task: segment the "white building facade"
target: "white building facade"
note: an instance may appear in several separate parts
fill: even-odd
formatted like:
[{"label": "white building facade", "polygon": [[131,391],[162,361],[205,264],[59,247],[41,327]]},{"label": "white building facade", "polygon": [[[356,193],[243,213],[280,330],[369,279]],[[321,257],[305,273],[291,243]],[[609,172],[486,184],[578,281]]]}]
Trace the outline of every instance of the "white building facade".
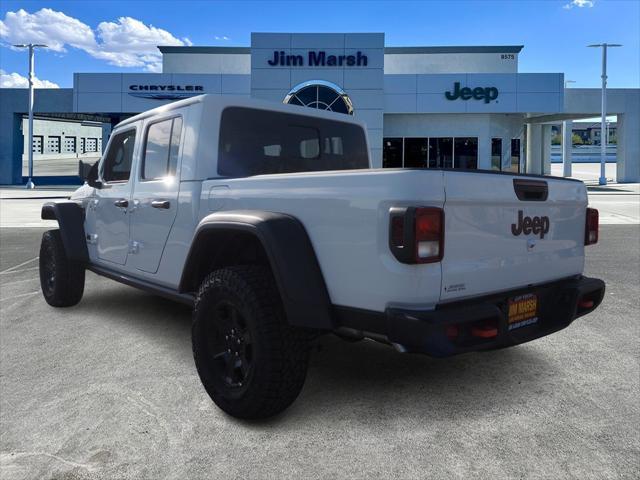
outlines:
[{"label": "white building facade", "polygon": [[[353,115],[366,123],[373,167],[438,168],[472,168],[531,173],[549,173],[551,153],[551,125],[560,121],[598,115],[599,90],[595,89],[564,89],[564,73],[519,73],[517,62],[523,46],[425,47],[385,47],[384,33],[334,33],[330,34],[252,33],[250,47],[158,47],[163,55],[163,73],[75,73],[71,106],[65,106],[73,115],[109,115],[113,124],[125,117],[177,99],[199,94],[237,95],[337,111]],[[618,181],[639,181],[640,94],[637,88],[612,91],[609,114],[618,114]]]}]

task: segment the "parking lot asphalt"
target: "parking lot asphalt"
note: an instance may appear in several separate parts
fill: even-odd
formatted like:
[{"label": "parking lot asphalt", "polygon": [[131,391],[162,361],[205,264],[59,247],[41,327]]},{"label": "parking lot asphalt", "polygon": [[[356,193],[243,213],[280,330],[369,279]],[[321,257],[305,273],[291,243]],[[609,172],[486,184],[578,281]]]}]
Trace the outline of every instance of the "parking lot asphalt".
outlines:
[{"label": "parking lot asphalt", "polygon": [[608,288],[602,307],[557,334],[509,349],[437,360],[418,355],[399,354],[389,347],[367,341],[351,344],[331,336],[322,337],[314,349],[307,381],[299,399],[284,414],[263,423],[246,423],[224,415],[209,399],[195,374],[190,345],[190,311],[184,307],[88,273],[85,296],[77,307],[57,310],[46,305],[39,291],[37,257],[42,228],[0,228],[0,475],[1,479],[196,478],[625,478],[640,478],[640,425],[639,234],[638,225],[604,225],[599,245],[588,248],[586,274],[605,279]]}]

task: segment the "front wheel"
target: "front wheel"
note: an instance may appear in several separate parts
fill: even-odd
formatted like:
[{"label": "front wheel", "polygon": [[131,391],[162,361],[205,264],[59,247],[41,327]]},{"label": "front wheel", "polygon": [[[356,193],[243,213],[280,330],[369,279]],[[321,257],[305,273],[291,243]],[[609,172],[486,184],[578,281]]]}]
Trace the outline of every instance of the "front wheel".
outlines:
[{"label": "front wheel", "polygon": [[304,384],[309,357],[308,336],[305,331],[288,325],[284,313],[279,295],[270,271],[261,266],[237,266],[213,271],[202,283],[197,296],[193,315],[192,338],[193,353],[197,370],[204,387],[217,406],[232,416],[247,419],[265,418],[282,412],[296,399]]},{"label": "front wheel", "polygon": [[56,229],[45,232],[42,238],[39,259],[39,265],[40,283],[44,298],[49,305],[56,307],[68,307],[78,304],[83,296],[85,280],[85,268],[81,263],[67,259],[60,231]]}]

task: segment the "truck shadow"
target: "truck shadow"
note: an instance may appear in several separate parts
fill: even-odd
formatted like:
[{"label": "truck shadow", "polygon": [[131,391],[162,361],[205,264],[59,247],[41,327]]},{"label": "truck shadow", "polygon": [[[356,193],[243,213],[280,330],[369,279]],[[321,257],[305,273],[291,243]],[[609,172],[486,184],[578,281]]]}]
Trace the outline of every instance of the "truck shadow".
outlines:
[{"label": "truck shadow", "polygon": [[402,418],[406,420],[414,419],[426,423],[448,417],[472,417],[499,414],[509,405],[518,406],[533,400],[536,395],[543,394],[541,386],[557,373],[553,363],[545,356],[545,352],[533,343],[496,351],[472,353],[443,359],[437,359],[417,354],[400,354],[391,347],[369,341],[351,344],[332,336],[319,339],[319,350],[314,353],[303,393],[292,409],[291,420],[300,415],[304,418],[318,414],[322,416],[333,413],[342,416],[359,416],[365,424],[372,418],[380,418],[384,424]]},{"label": "truck shadow", "polygon": [[[269,430],[282,424],[305,425],[332,416],[353,422],[369,423],[375,418],[381,425],[399,420],[424,423],[435,422],[443,418],[470,417],[502,414],[506,405],[518,406],[535,400],[536,395],[543,395],[542,383],[548,383],[550,377],[562,376],[552,359],[535,343],[496,351],[475,353],[442,359],[434,359],[423,355],[398,353],[391,347],[370,341],[347,342],[332,335],[324,335],[314,343],[306,384],[298,400],[284,413],[267,421],[256,423],[241,422],[245,427]],[[190,340],[191,313],[189,308],[158,297],[109,283],[101,291],[90,292],[77,308],[91,315],[101,312],[101,320],[109,323],[112,327],[142,330],[150,340],[163,346],[163,351],[172,355],[168,362],[178,362],[186,371],[193,369]]]}]

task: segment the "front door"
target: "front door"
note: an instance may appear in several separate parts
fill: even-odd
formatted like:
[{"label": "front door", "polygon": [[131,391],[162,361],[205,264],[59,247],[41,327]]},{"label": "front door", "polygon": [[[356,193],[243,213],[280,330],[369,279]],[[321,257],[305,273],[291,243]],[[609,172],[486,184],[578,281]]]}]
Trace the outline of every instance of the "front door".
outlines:
[{"label": "front door", "polygon": [[125,265],[129,247],[129,206],[131,199],[131,185],[130,174],[135,152],[136,132],[136,127],[113,133],[100,167],[100,179],[102,183],[102,188],[96,190],[96,197],[92,209],[94,218],[93,227],[95,231],[93,238],[97,248],[97,255],[99,259],[121,265]]},{"label": "front door", "polygon": [[179,186],[179,159],[182,129],[182,117],[177,116],[150,123],[145,130],[145,139],[133,195],[133,211],[131,217],[131,253],[126,265],[145,272],[156,273],[172,226],[177,214]]}]

